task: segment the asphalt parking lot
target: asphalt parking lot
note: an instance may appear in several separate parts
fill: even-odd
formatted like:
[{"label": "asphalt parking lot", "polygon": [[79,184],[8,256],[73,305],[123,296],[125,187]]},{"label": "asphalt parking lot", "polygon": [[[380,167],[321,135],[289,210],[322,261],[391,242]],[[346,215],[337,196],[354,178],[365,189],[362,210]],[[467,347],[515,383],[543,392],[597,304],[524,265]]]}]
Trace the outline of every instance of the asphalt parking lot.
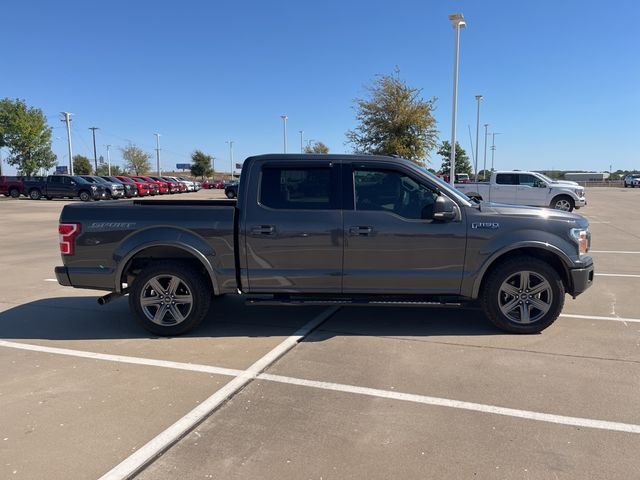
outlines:
[{"label": "asphalt parking lot", "polygon": [[[96,292],[60,287],[54,280],[53,267],[60,264],[57,241],[57,218],[65,201],[0,200],[0,429],[0,478],[32,479],[123,478],[161,444],[171,445],[136,475],[142,479],[283,479],[412,478],[640,479],[640,316],[637,298],[640,279],[640,189],[589,188],[587,208],[579,211],[590,219],[597,275],[593,287],[575,301],[568,297],[561,318],[540,335],[509,335],[496,330],[475,309],[405,308],[248,307],[233,296],[216,301],[206,322],[192,334],[176,338],[151,337],[130,318],[126,298],[99,307]],[[221,192],[209,190],[176,198],[221,198]]]}]

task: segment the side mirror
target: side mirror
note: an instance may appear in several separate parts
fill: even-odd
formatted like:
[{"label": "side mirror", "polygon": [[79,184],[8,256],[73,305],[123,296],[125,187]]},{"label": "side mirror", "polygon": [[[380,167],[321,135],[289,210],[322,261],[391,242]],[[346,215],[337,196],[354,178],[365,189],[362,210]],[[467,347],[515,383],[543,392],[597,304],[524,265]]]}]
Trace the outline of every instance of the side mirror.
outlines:
[{"label": "side mirror", "polygon": [[545,182],[541,181],[539,182],[538,182],[537,186],[540,188],[547,188],[547,184]]},{"label": "side mirror", "polygon": [[74,185],[75,187],[76,183],[75,181],[71,181],[70,183],[73,187]]},{"label": "side mirror", "polygon": [[433,219],[439,221],[450,221],[455,219],[457,215],[455,203],[451,200],[443,195],[439,195],[435,201],[434,208]]}]

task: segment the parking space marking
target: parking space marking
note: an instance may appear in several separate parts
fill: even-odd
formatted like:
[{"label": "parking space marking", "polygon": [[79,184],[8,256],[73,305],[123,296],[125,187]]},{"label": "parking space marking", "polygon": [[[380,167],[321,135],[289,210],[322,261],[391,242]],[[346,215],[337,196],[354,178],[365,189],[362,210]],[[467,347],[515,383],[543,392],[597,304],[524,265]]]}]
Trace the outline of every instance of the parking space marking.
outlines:
[{"label": "parking space marking", "polygon": [[615,317],[601,316],[581,315],[577,314],[560,314],[560,317],[591,320],[616,321],[623,323],[640,323],[640,319],[632,318]]},{"label": "parking space marking", "polygon": [[608,254],[640,254],[640,251],[624,251],[604,250],[590,250],[589,253]]},{"label": "parking space marking", "polygon": [[313,330],[329,318],[337,311],[339,307],[331,307],[320,314],[303,326],[268,353],[195,408],[147,443],[137,451],[104,475],[98,480],[120,480],[129,478],[140,471],[177,442],[212,413],[226,401],[259,375],[262,371],[292,348]]},{"label": "parking space marking", "polygon": [[570,426],[574,426],[629,433],[640,433],[640,425],[551,414],[470,402],[391,391],[351,385],[309,380],[270,374],[260,374],[257,378],[262,380],[326,390],[376,397],[451,408],[499,415]]},{"label": "parking space marking", "polygon": [[640,274],[627,274],[607,273],[595,273],[595,276],[612,277],[625,277],[636,278],[640,278]]},{"label": "parking space marking", "polygon": [[45,346],[0,340],[0,346],[10,348],[47,353],[78,357],[83,358],[148,366],[152,366],[175,369],[229,376],[237,376],[242,374],[244,370],[240,370],[218,367],[187,363],[159,360],[119,355],[106,354],[70,349]]}]

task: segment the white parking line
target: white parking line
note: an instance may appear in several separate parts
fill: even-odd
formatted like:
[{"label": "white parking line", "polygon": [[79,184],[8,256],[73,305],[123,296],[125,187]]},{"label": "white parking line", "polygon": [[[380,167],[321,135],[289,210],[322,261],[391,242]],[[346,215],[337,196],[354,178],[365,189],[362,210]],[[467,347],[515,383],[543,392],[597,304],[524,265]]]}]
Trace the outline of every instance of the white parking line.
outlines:
[{"label": "white parking line", "polygon": [[631,433],[640,433],[640,425],[550,414],[502,407],[448,399],[376,389],[372,388],[326,382],[308,380],[269,374],[259,374],[258,379],[325,390],[329,390],[403,401],[480,412],[557,424],[590,428]]},{"label": "white parking line", "polygon": [[603,250],[590,250],[589,253],[610,254],[640,254],[640,251],[623,251]]},{"label": "white parking line", "polygon": [[292,348],[310,332],[336,312],[338,307],[331,307],[310,321],[239,375],[203,402],[118,465],[101,477],[100,480],[119,480],[129,478],[138,472],[169,448],[214,411],[229,398],[236,393],[257,376],[262,371]]},{"label": "white parking line", "polygon": [[615,317],[603,316],[596,316],[573,314],[560,314],[560,317],[580,319],[591,320],[614,321],[625,323],[640,323],[640,319],[632,318]]},{"label": "white parking line", "polygon": [[595,276],[611,277],[615,277],[640,278],[640,274],[627,274],[607,273],[595,273]]}]

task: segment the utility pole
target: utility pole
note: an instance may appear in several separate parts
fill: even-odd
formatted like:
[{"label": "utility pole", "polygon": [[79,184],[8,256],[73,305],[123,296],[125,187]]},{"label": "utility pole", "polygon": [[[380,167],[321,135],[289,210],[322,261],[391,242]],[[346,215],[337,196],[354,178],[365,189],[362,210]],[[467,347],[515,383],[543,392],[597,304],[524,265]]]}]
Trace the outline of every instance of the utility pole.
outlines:
[{"label": "utility pole", "polygon": [[489,124],[484,124],[485,131],[484,140],[484,154],[483,175],[483,180],[485,179],[486,175],[486,166],[487,148],[487,144],[488,128]]},{"label": "utility pole", "polygon": [[157,167],[157,177],[161,176],[160,159],[160,153],[159,140],[160,134],[158,133],[153,133],[156,137],[156,147]]},{"label": "utility pole", "polygon": [[283,114],[282,116],[281,114],[281,118],[283,121],[283,140],[284,152],[286,155],[287,151],[287,129],[286,124],[288,117],[288,116]]},{"label": "utility pole", "polygon": [[501,134],[499,133],[494,132],[493,134],[492,132],[492,144],[491,148],[492,152],[491,166],[491,170],[493,173],[494,168],[494,164],[495,148],[496,150],[495,143],[495,136]]},{"label": "utility pole", "polygon": [[300,135],[300,153],[304,153],[303,140],[304,131],[302,130],[299,131]]},{"label": "utility pole", "polygon": [[232,181],[234,177],[233,174],[234,169],[233,160],[233,147],[234,141],[226,141],[225,143],[229,144],[230,152],[230,171],[231,179]]},{"label": "utility pole", "polygon": [[455,168],[456,132],[457,99],[458,89],[458,71],[459,43],[460,29],[466,27],[466,23],[462,14],[460,13],[449,15],[449,19],[451,22],[454,29],[455,36],[454,57],[453,91],[452,120],[451,148],[450,163],[450,184],[453,186],[455,182]]},{"label": "utility pole", "polygon": [[475,96],[477,103],[477,115],[476,134],[475,157],[475,181],[478,182],[478,154],[479,132],[480,110],[480,103],[483,98],[483,95],[477,95]]},{"label": "utility pole", "polygon": [[98,166],[97,159],[96,144],[95,131],[100,128],[96,127],[89,127],[90,130],[92,130],[93,142],[94,157],[95,171],[97,175],[97,173]]},{"label": "utility pole", "polygon": [[72,147],[71,138],[70,124],[71,118],[70,118],[72,114],[69,112],[60,112],[65,117],[61,121],[66,123],[68,142],[68,148],[69,170],[69,174],[74,175],[73,166]]},{"label": "utility pole", "polygon": [[110,149],[111,145],[106,145],[107,153],[108,171],[108,176],[111,176],[111,172],[110,153]]}]

